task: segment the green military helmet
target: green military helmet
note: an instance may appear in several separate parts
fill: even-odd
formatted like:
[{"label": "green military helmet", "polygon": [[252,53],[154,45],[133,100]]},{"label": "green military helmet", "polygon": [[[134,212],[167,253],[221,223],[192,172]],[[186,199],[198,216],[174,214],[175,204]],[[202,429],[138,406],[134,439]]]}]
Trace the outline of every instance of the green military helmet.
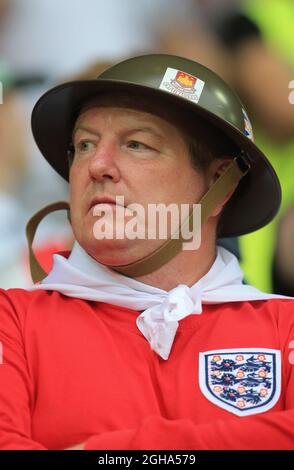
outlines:
[{"label": "green military helmet", "polygon": [[251,232],[269,223],[275,216],[280,206],[281,192],[279,181],[270,163],[254,143],[251,125],[245,109],[238,97],[220,77],[204,66],[188,59],[164,54],[153,54],[131,58],[114,65],[92,80],[67,82],[50,90],[41,97],[34,107],[32,115],[32,131],[38,147],[51,166],[64,178],[68,180],[68,167],[67,154],[71,140],[71,135],[74,123],[82,106],[89,98],[106,93],[117,91],[130,93],[132,91],[152,97],[161,102],[163,106],[177,108],[180,116],[181,110],[190,111],[190,117],[195,113],[195,118],[200,118],[209,125],[215,126],[234,142],[238,148],[246,154],[251,169],[241,180],[233,196],[226,205],[222,215],[219,236],[224,237],[236,236]]}]

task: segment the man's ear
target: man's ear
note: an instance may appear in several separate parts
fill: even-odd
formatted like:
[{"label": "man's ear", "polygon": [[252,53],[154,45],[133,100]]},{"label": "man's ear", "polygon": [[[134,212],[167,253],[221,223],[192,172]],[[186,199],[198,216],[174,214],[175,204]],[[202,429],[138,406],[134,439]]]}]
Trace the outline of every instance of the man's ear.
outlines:
[{"label": "man's ear", "polygon": [[[209,187],[217,180],[226,169],[232,161],[232,158],[226,157],[225,157],[221,159],[217,159],[212,162],[209,168]],[[238,184],[237,182],[235,186],[235,187],[229,191],[228,192],[221,204],[220,204],[212,211],[211,216],[215,217],[219,215],[222,211],[225,205],[229,200],[233,194]]]}]

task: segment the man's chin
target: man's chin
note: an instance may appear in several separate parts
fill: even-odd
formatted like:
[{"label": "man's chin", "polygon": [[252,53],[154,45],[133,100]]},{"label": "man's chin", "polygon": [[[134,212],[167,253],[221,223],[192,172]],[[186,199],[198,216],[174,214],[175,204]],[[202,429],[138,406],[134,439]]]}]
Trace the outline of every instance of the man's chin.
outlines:
[{"label": "man's chin", "polygon": [[117,240],[103,239],[99,240],[93,239],[86,242],[79,242],[83,249],[92,257],[97,261],[103,264],[113,266],[118,266],[122,264],[127,264],[131,262],[130,258],[127,254],[130,248],[130,240]]},{"label": "man's chin", "polygon": [[116,266],[127,265],[141,259],[155,250],[158,246],[158,241],[149,241],[148,248],[147,251],[146,240],[111,239],[113,240],[106,239],[98,240],[92,238],[91,240],[78,240],[83,249],[93,258],[100,263],[109,266]]}]

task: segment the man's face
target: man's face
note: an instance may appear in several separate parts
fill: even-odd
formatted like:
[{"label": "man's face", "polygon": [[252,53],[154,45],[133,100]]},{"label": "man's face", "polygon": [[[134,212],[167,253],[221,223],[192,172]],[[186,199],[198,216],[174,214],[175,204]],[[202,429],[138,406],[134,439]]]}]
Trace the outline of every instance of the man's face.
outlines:
[{"label": "man's face", "polygon": [[[72,226],[76,239],[87,252],[101,263],[113,265],[128,264],[152,252],[165,241],[161,240],[117,238],[97,240],[94,234],[94,225],[100,217],[93,215],[93,209],[98,198],[105,197],[115,200],[117,196],[123,196],[125,206],[135,203],[140,204],[148,213],[148,204],[192,204],[198,202],[207,189],[207,182],[202,174],[192,167],[190,154],[183,136],[174,125],[155,115],[137,110],[109,105],[105,106],[95,106],[82,111],[76,122],[73,134],[73,141],[75,152],[74,158],[70,171],[70,198]],[[103,216],[105,222],[112,225],[118,208],[113,204],[107,206]],[[125,224],[133,218],[123,209],[123,218],[119,220]],[[114,224],[114,235],[122,228]]]}]

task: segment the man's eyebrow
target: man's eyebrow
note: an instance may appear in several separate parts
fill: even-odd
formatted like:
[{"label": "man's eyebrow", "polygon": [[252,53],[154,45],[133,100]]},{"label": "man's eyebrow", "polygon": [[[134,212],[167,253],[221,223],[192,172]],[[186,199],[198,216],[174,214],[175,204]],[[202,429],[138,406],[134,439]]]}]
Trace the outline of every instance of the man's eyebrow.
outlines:
[{"label": "man's eyebrow", "polygon": [[77,130],[83,130],[91,134],[95,135],[99,135],[99,134],[96,130],[89,127],[78,124],[74,127],[72,134],[72,136],[73,138]]},{"label": "man's eyebrow", "polygon": [[143,127],[138,127],[131,129],[125,133],[128,135],[139,132],[146,132],[151,134],[161,139],[163,138],[163,135],[161,133],[156,131],[153,127],[145,126],[141,126]]},{"label": "man's eyebrow", "polygon": [[[129,130],[125,133],[126,136],[139,132],[146,132],[151,134],[158,138],[162,139],[163,135],[155,130],[153,127],[145,126],[141,126],[143,127],[139,127],[133,128]],[[79,130],[83,130],[91,134],[95,135],[99,135],[99,134],[96,130],[89,127],[83,125],[77,124],[74,128],[72,134],[73,138],[78,129]]]}]

